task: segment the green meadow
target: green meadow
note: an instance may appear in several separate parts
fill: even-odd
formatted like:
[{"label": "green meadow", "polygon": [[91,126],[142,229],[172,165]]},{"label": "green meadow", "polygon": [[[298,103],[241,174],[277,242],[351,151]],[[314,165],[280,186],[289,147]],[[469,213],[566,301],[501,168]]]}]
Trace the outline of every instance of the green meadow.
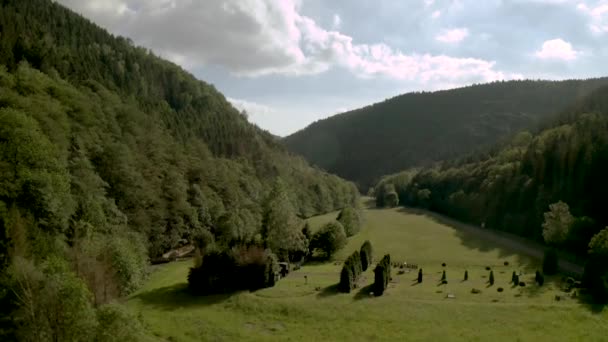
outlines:
[{"label": "green meadow", "polygon": [[[564,293],[563,276],[546,277],[545,286],[534,285],[534,273],[541,261],[524,252],[537,247],[522,241],[503,236],[488,238],[490,233],[470,229],[433,214],[400,208],[390,209],[369,209],[364,210],[364,223],[362,231],[350,239],[348,245],[336,255],[333,261],[324,263],[310,263],[291,273],[272,288],[251,292],[203,297],[193,297],[186,292],[186,278],[191,261],[167,264],[156,268],[143,288],[129,298],[128,304],[161,341],[233,341],[237,340],[266,341],[278,340],[311,341],[403,341],[407,340],[492,341],[605,341],[608,335],[607,310],[583,303],[572,293]],[[379,260],[383,254],[390,253],[393,262],[416,264],[423,269],[423,283],[416,283],[417,269],[399,275],[399,269],[393,268],[391,283],[382,298],[370,296],[370,286],[373,282],[373,271],[369,270],[362,276],[359,287],[349,294],[338,293],[336,289],[342,261],[368,238],[372,242],[375,260]],[[334,213],[309,219],[314,230],[337,215]],[[526,283],[526,287],[514,286],[510,283],[512,271],[522,272],[520,279]],[[487,266],[492,268],[496,283],[489,287]],[[443,269],[446,273],[448,284],[439,285]],[[469,276],[467,281],[462,280],[466,269]],[[470,293],[473,288],[481,290],[479,294]]]}]

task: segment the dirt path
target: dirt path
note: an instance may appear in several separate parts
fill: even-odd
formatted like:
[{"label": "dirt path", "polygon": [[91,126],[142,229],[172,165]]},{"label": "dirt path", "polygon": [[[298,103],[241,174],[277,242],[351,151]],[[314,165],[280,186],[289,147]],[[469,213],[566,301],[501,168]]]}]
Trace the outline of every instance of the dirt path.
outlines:
[{"label": "dirt path", "polygon": [[[542,260],[544,253],[545,247],[540,244],[509,233],[493,230],[481,228],[473,225],[463,223],[437,213],[415,208],[401,208],[405,213],[417,215],[424,215],[440,223],[474,235],[482,239],[518,252],[527,256]],[[583,274],[583,267],[576,263],[560,258],[559,265],[561,271],[579,276]]]}]

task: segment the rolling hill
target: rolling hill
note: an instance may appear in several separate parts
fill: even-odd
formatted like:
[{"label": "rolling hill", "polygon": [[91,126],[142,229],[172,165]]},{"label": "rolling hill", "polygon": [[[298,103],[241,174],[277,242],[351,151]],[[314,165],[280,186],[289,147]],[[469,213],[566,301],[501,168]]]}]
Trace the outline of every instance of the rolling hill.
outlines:
[{"label": "rolling hill", "polygon": [[564,108],[602,85],[608,84],[608,78],[601,79],[561,81],[512,81],[475,85],[452,90],[406,94],[369,106],[318,121],[284,139],[284,143],[290,150],[302,155],[310,162],[328,171],[355,182],[363,192],[382,176],[416,166],[427,166],[435,162],[452,158],[488,146],[525,129],[533,129],[547,120]]}]

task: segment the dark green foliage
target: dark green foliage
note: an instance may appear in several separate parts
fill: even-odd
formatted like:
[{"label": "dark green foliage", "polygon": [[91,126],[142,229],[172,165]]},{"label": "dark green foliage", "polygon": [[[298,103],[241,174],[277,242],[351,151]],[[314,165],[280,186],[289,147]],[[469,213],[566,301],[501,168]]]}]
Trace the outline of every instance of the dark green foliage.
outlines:
[{"label": "dark green foliage", "polygon": [[446,267],[448,265],[446,263],[442,263],[442,267]]},{"label": "dark green foliage", "polygon": [[[607,83],[606,78],[597,80],[556,82],[548,81],[521,81],[497,82],[444,91],[404,94],[382,102],[319,121],[284,139],[285,144],[292,150],[304,156],[310,161],[329,171],[356,182],[363,193],[377,179],[384,175],[402,170],[452,158],[494,143],[521,130],[530,129],[590,92]],[[402,193],[397,191],[402,202]]]},{"label": "dark green foliage", "polygon": [[[339,290],[342,292],[348,293],[354,288],[355,288],[359,278],[363,271],[360,254],[359,251],[356,251],[348,257],[345,261],[342,269],[340,277]],[[350,276],[347,280],[346,275]]]},{"label": "dark green foliage", "polygon": [[468,270],[465,270],[464,277],[464,281],[467,281],[468,279]]},{"label": "dark green foliage", "polygon": [[498,287],[497,290],[497,292],[502,292],[505,290],[501,287]]},{"label": "dark green foliage", "polygon": [[314,234],[310,245],[311,251],[318,251],[324,254],[327,259],[330,259],[333,254],[345,246],[347,242],[346,235],[342,226],[339,222],[335,221],[333,222],[329,222]]},{"label": "dark green foliage", "polygon": [[361,214],[359,210],[355,208],[351,207],[347,207],[342,209],[337,217],[337,221],[341,223],[345,230],[347,237],[353,236],[359,232],[361,225]]},{"label": "dark green foliage", "polygon": [[[163,259],[185,245],[196,245],[206,267],[193,270],[190,279],[203,285],[194,291],[215,291],[216,282],[229,288],[270,286],[275,258],[262,250],[254,260],[232,255],[246,246],[269,244],[288,259],[306,254],[308,242],[298,218],[358,205],[358,189],[352,184],[308,165],[303,158],[292,156],[272,135],[249,123],[215,88],[122,37],[116,37],[57,3],[49,0],[14,1],[0,1],[0,275],[15,267],[15,256],[24,257],[38,289],[64,300],[56,291],[75,292],[65,303],[65,318],[36,312],[36,319],[50,320],[23,324],[17,333],[43,333],[28,340],[96,340],[79,330],[95,331],[87,301],[99,306],[136,290],[147,274],[148,258]],[[10,299],[2,286],[0,324],[20,316],[25,305]],[[51,256],[68,261],[67,270],[45,272]],[[227,280],[237,274],[244,276],[246,281]],[[66,325],[73,327],[69,332],[58,332]],[[56,303],[41,294],[48,305]],[[213,248],[223,249],[207,255]]]},{"label": "dark green foliage", "polygon": [[518,280],[518,276],[516,272],[514,271],[513,270],[511,282],[515,284],[517,284],[519,279]]},{"label": "dark green foliage", "polygon": [[423,279],[423,273],[422,269],[419,269],[418,275],[417,277],[417,281],[418,283],[422,283]]},{"label": "dark green foliage", "polygon": [[277,258],[269,250],[265,250],[259,247],[236,247],[230,250],[213,250],[206,253],[200,266],[191,268],[188,277],[188,286],[191,292],[197,294],[209,294],[227,292],[242,290],[254,290],[274,286],[278,273],[278,265]]},{"label": "dark green foliage", "polygon": [[387,287],[391,277],[391,270],[390,255],[388,254],[383,257],[374,270],[375,276],[375,280],[373,286],[373,291],[375,296],[380,296],[383,294]]},{"label": "dark green foliage", "polygon": [[362,270],[365,271],[370,267],[373,261],[372,246],[370,241],[366,240],[363,244],[360,249],[361,262],[362,266]]},{"label": "dark green foliage", "polygon": [[402,204],[409,206],[420,206],[419,191],[425,189],[431,190],[429,209],[464,221],[489,228],[502,230],[537,240],[543,239],[543,224],[550,205],[562,202],[568,205],[572,218],[564,215],[565,220],[558,220],[569,224],[559,225],[558,234],[547,235],[558,239],[559,247],[586,256],[589,239],[608,225],[608,213],[602,205],[608,192],[608,185],[604,176],[608,171],[608,87],[602,87],[564,111],[557,119],[544,125],[543,129],[532,133],[522,132],[488,150],[476,152],[456,160],[443,162],[439,165],[385,177],[375,188],[380,188],[385,184],[393,184]]},{"label": "dark green foliage", "polygon": [[585,266],[582,281],[582,285],[587,288],[597,303],[608,303],[608,260],[605,255],[591,254]]},{"label": "dark green foliage", "polygon": [[535,281],[539,286],[543,286],[544,282],[545,281],[544,276],[541,272],[537,270],[535,274]]},{"label": "dark green foliage", "polygon": [[558,271],[558,258],[557,253],[555,249],[546,249],[544,255],[542,269],[543,267],[543,273],[547,274],[548,275],[553,275],[557,273]]},{"label": "dark green foliage", "polygon": [[489,281],[488,281],[490,285],[494,285],[495,280],[493,271],[490,271],[489,277]]},{"label": "dark green foliage", "polygon": [[520,287],[525,287],[526,285],[526,283],[522,281],[520,281],[519,284]]},{"label": "dark green foliage", "polygon": [[352,271],[351,267],[350,267],[345,264],[342,268],[340,275],[340,279],[338,287],[339,291],[345,293],[350,293],[350,291],[354,288],[354,284],[353,280],[354,276],[352,273]]},{"label": "dark green foliage", "polygon": [[444,280],[447,280],[446,272],[447,271],[443,270],[441,279],[442,283]]}]

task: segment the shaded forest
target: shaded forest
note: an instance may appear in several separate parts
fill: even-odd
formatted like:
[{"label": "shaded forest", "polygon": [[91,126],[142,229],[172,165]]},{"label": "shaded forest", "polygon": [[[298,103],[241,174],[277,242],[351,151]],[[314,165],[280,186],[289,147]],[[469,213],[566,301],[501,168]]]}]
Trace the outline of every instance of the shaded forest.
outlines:
[{"label": "shaded forest", "polygon": [[305,160],[289,153],[272,135],[251,124],[213,87],[124,38],[116,37],[67,9],[48,0],[14,1],[0,1],[0,308],[0,339],[85,341],[138,340],[144,335],[142,326],[118,304],[106,304],[137,289],[146,277],[148,261],[180,246],[206,241],[222,251],[247,246],[303,245],[302,218],[359,204],[355,185],[308,165]]},{"label": "shaded forest", "polygon": [[455,158],[475,150],[482,149],[525,129],[533,129],[548,122],[553,115],[599,87],[608,83],[608,78],[580,81],[514,81],[475,85],[453,90],[404,94],[376,104],[318,121],[283,140],[289,149],[306,157],[308,161],[340,176],[355,182],[363,193],[382,176],[413,167],[431,165],[435,162]]},{"label": "shaded forest", "polygon": [[[561,216],[568,218],[569,225],[558,246],[582,255],[587,254],[591,238],[608,225],[608,214],[605,209],[604,197],[608,190],[608,186],[604,179],[608,172],[608,87],[602,87],[561,114],[552,124],[535,134],[525,131],[519,133],[514,138],[483,153],[473,153],[466,157],[441,163],[432,167],[406,171],[383,178],[376,186],[377,204],[381,206],[398,204],[392,198],[396,195],[400,204],[424,207],[472,223],[513,233],[540,241],[548,240],[544,233],[544,224],[548,219],[546,213],[557,208],[562,211]],[[554,209],[550,206],[560,202]]]}]

